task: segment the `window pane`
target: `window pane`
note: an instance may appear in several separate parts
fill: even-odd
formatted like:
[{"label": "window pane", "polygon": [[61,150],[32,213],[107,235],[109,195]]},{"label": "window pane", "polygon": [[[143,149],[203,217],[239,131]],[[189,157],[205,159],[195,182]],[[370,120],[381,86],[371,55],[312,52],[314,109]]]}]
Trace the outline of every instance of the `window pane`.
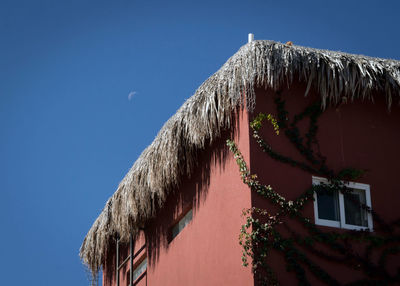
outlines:
[{"label": "window pane", "polygon": [[187,212],[187,213],[172,229],[172,239],[175,238],[192,219],[193,214],[192,209],[191,210]]},{"label": "window pane", "polygon": [[135,269],[133,273],[133,281],[134,281],[142,274],[143,274],[147,267],[147,258],[145,258]]},{"label": "window pane", "polygon": [[368,226],[367,215],[367,211],[361,207],[365,205],[366,201],[365,190],[354,189],[351,193],[344,194],[345,220],[346,224],[361,226]]},{"label": "window pane", "polygon": [[338,195],[338,193],[336,192],[329,192],[321,190],[322,191],[317,191],[317,195],[318,215],[319,219],[330,220],[335,221],[339,221]]}]

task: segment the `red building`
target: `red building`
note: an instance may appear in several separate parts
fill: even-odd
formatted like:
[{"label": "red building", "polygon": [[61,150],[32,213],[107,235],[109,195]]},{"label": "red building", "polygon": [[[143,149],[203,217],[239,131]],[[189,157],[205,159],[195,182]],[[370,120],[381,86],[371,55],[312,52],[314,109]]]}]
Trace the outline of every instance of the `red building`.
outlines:
[{"label": "red building", "polygon": [[[261,285],[264,278],[271,284],[289,285],[293,284],[338,285],[355,282],[359,285],[383,285],[400,283],[400,209],[400,192],[397,181],[400,139],[398,131],[400,111],[397,105],[400,97],[400,62],[302,47],[268,41],[253,41],[244,46],[201,86],[165,124],[152,144],[146,148],[122,181],[89,231],[80,250],[81,258],[94,275],[103,268],[103,285]],[[248,243],[249,267],[243,267],[242,254],[244,247],[238,243],[242,228],[241,243]],[[249,208],[250,228],[241,226],[247,222],[241,211]],[[266,261],[268,266],[259,265],[253,275],[251,261]],[[261,122],[260,112],[265,114],[263,128],[254,123]],[[226,143],[226,139],[234,139],[230,144],[231,152]]]}]

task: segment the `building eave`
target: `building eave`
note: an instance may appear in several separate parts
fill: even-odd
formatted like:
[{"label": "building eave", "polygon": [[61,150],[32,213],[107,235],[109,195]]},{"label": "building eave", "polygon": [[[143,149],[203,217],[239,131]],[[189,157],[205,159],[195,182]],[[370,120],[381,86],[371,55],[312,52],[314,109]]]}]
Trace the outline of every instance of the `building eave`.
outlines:
[{"label": "building eave", "polygon": [[116,191],[111,197],[87,234],[80,249],[80,256],[83,261],[95,275],[103,263],[109,241],[117,232],[123,240],[128,240],[130,235],[138,233],[138,229],[144,226],[147,220],[155,216],[156,209],[162,207],[170,191],[180,185],[180,177],[192,174],[195,164],[195,155],[198,150],[204,149],[218,138],[223,130],[231,128],[232,111],[240,105],[244,105],[251,111],[256,105],[255,87],[264,87],[277,90],[296,81],[304,82],[306,87],[305,96],[312,87],[321,97],[323,109],[328,104],[340,103],[343,96],[352,101],[358,98],[372,100],[372,94],[377,91],[386,98],[388,109],[394,100],[400,100],[400,61],[390,60],[283,44],[271,41],[254,41],[245,45],[234,55],[213,75],[204,82],[197,90],[163,126],[154,140],[142,153],[119,185]]}]

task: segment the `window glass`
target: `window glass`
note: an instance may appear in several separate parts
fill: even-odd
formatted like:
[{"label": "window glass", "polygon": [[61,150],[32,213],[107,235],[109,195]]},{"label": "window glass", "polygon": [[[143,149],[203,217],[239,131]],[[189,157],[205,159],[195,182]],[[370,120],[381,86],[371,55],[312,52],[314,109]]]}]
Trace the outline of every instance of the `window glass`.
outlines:
[{"label": "window glass", "polygon": [[138,277],[139,279],[139,276],[143,274],[147,267],[147,258],[145,258],[135,269],[133,272],[133,279],[131,280],[135,281]]},{"label": "window glass", "polygon": [[318,217],[321,219],[337,221],[339,221],[340,217],[339,216],[339,210],[338,193],[336,192],[330,192],[322,190],[317,191],[318,209]]},{"label": "window glass", "polygon": [[191,210],[187,212],[185,216],[180,220],[179,221],[172,229],[172,235],[171,239],[175,238],[192,219],[193,214],[192,209]]},{"label": "window glass", "polygon": [[346,193],[343,195],[344,199],[345,217],[346,224],[361,226],[368,226],[367,216],[367,212],[362,206],[366,204],[366,198],[364,190],[357,189],[353,189],[351,193]]}]

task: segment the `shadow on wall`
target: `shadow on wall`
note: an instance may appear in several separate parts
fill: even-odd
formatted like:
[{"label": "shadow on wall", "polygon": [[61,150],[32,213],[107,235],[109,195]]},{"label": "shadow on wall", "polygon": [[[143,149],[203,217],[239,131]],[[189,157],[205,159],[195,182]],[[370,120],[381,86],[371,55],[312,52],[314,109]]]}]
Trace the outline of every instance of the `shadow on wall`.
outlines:
[{"label": "shadow on wall", "polygon": [[[181,214],[186,212],[192,207],[195,212],[199,208],[205,200],[209,189],[211,172],[216,171],[221,171],[225,170],[225,164],[227,159],[232,155],[226,145],[226,139],[232,138],[240,133],[237,127],[232,130],[226,130],[222,132],[220,138],[215,141],[211,146],[204,150],[197,152],[197,165],[193,174],[189,177],[184,177],[179,188],[169,195],[165,203],[163,208],[158,211],[157,217],[149,221],[146,226],[145,232],[147,248],[148,260],[150,264],[156,263],[159,257],[161,248],[168,249],[171,238],[171,227],[177,220]],[[236,120],[232,120],[232,126],[236,126]]]},{"label": "shadow on wall", "polygon": [[[219,139],[216,139],[212,145],[204,150],[198,150],[196,153],[196,160],[197,164],[192,175],[183,177],[179,188],[170,193],[162,208],[158,208],[156,217],[148,221],[144,228],[147,252],[147,260],[150,266],[157,262],[162,248],[168,249],[171,238],[171,227],[182,212],[188,210],[192,207],[194,211],[199,208],[206,198],[209,188],[211,172],[225,170],[226,160],[232,156],[226,144],[226,139],[238,137],[240,133],[238,122],[240,122],[240,112],[239,107],[233,114],[231,121],[231,126],[236,126],[222,131]],[[111,285],[115,284],[116,254],[116,246],[115,239],[110,239],[105,263],[106,267],[103,267],[104,274],[103,279],[103,285]],[[120,264],[129,254],[129,244],[124,244],[120,243]],[[209,146],[206,142],[205,146]]]}]

